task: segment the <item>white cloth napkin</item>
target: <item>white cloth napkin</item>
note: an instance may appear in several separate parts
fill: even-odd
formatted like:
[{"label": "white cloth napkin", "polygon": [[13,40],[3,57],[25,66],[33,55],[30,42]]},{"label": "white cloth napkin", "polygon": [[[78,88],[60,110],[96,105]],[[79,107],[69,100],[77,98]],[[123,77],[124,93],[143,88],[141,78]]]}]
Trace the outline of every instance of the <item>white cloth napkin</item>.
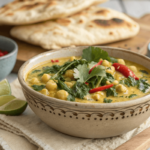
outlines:
[{"label": "white cloth napkin", "polygon": [[[20,116],[10,116],[0,115],[0,128],[4,130],[0,130],[0,143],[1,147],[5,150],[59,150],[113,150],[137,134],[150,126],[150,122],[149,119],[144,123],[137,128],[127,133],[120,136],[111,138],[103,139],[87,139],[72,137],[61,133],[54,130],[48,126],[37,117],[29,107],[28,107],[24,113]],[[25,99],[22,92],[19,82],[17,80],[11,84],[12,92],[14,96],[21,99]],[[17,143],[19,144],[17,148]],[[15,135],[20,135],[18,136]]]}]

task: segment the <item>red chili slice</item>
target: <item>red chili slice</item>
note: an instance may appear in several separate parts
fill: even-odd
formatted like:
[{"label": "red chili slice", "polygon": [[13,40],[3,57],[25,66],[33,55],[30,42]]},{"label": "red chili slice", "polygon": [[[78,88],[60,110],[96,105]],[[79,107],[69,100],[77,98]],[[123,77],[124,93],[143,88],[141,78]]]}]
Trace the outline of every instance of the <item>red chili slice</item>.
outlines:
[{"label": "red chili slice", "polygon": [[100,91],[104,91],[102,90],[108,89],[114,86],[114,84],[109,84],[111,85],[107,85],[95,88],[90,90],[89,93],[94,93]]},{"label": "red chili slice", "polygon": [[51,60],[52,63],[59,62],[59,60]]},{"label": "red chili slice", "polygon": [[111,66],[114,66],[116,71],[120,72],[121,73],[126,77],[128,78],[130,76],[134,78],[135,80],[139,80],[139,78],[134,74],[132,70],[130,70],[127,66],[117,63],[115,63]]},{"label": "red chili slice", "polygon": [[102,60],[95,65],[89,70],[89,75],[96,66],[97,68],[97,66],[102,64]]}]

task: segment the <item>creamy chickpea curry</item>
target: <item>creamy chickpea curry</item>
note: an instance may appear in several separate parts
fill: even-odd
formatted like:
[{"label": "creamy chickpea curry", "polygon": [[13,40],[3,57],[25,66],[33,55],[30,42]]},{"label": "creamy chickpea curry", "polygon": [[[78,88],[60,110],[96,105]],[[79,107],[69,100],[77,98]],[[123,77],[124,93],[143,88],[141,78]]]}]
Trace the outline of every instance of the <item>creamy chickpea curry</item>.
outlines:
[{"label": "creamy chickpea curry", "polygon": [[150,93],[150,71],[144,67],[135,63],[121,59],[117,59],[109,56],[107,52],[99,48],[95,47],[90,47],[83,50],[82,57],[77,57],[73,56],[65,58],[54,59],[40,64],[29,72],[26,79],[27,84],[32,88],[37,91],[47,96],[57,98],[62,100],[79,102],[84,103],[109,103],[127,101],[133,99],[138,98]]}]

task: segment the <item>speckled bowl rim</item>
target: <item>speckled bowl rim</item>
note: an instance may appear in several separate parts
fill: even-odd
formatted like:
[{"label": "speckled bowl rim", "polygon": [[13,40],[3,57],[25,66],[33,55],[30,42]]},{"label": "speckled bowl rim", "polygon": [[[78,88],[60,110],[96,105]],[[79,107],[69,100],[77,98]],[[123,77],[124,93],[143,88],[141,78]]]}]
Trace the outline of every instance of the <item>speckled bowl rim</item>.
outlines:
[{"label": "speckled bowl rim", "polygon": [[[0,60],[5,59],[15,54],[18,50],[18,46],[16,42],[10,38],[3,36],[0,35],[0,39],[1,38],[10,42],[14,45],[14,49],[12,49],[12,51],[8,53],[8,54],[1,57],[0,56]],[[7,50],[6,49],[6,51],[7,51]]]},{"label": "speckled bowl rim", "polygon": [[[67,107],[73,107],[78,106],[78,108],[93,109],[93,108],[98,109],[112,109],[128,107],[132,107],[132,106],[144,103],[150,100],[150,94],[147,95],[140,98],[135,99],[128,101],[121,102],[109,103],[87,103],[73,102],[61,100],[59,99],[46,96],[38,92],[37,92],[30,87],[28,86],[23,77],[24,68],[31,62],[33,62],[34,59],[40,57],[42,54],[43,58],[45,54],[52,53],[58,53],[58,51],[61,51],[66,49],[68,48],[64,48],[59,50],[54,50],[42,53],[30,59],[23,64],[20,69],[18,74],[18,78],[21,85],[26,91],[31,92],[29,93],[35,96],[35,97],[39,97],[43,102],[45,101],[53,103],[56,103],[63,106],[65,105]],[[141,57],[150,61],[150,58],[147,57],[143,55],[135,53],[135,52],[130,51],[120,48],[111,47],[105,46],[96,46],[102,48],[107,48],[115,50],[119,50],[124,52],[140,56]],[[79,46],[84,48],[86,47],[84,46]],[[70,47],[69,49],[71,49]]]}]

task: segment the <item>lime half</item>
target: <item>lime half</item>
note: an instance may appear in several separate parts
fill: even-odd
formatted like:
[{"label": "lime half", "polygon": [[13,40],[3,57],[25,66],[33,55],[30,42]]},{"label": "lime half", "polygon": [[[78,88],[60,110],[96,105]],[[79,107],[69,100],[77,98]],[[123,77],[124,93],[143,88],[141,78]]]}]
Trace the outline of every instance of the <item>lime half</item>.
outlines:
[{"label": "lime half", "polygon": [[16,99],[14,96],[10,95],[2,95],[4,96],[0,96],[0,106],[4,105],[4,104],[8,103],[8,102],[13,100]]},{"label": "lime half", "polygon": [[9,84],[7,80],[5,78],[4,80],[0,82],[0,96],[5,95],[11,95],[11,89]]},{"label": "lime half", "polygon": [[[11,115],[15,116],[13,115],[19,115],[23,113],[27,106],[27,102],[22,100],[17,99],[13,99],[15,100],[12,100],[7,103],[6,103],[0,107],[0,113],[2,114]],[[4,101],[6,100],[4,99],[3,99]]]}]

